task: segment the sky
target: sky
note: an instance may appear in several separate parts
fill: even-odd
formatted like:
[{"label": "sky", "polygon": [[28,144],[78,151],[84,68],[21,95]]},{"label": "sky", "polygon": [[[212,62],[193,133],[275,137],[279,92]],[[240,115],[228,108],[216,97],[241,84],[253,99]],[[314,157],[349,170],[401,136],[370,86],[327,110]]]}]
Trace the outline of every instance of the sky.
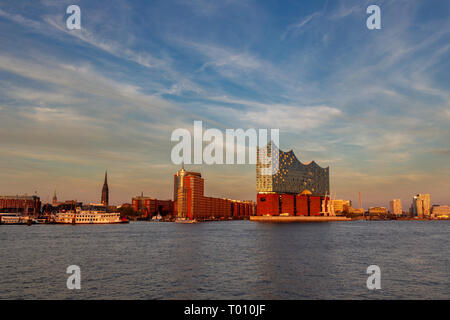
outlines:
[{"label": "sky", "polygon": [[[240,0],[142,1],[76,1],[72,0],[0,1],[0,195],[38,194],[43,202],[51,201],[55,189],[59,199],[99,203],[105,170],[109,172],[110,203],[119,205],[140,194],[163,199],[172,199],[174,173],[180,168],[171,162],[171,134],[177,127],[192,130],[194,121],[201,120],[205,129],[276,128],[280,129],[280,148],[285,151],[292,149],[302,163],[314,160],[322,167],[330,166],[330,186],[337,199],[351,199],[357,205],[358,191],[362,194],[363,206],[388,206],[389,199],[400,198],[406,211],[416,193],[431,193],[432,204],[450,204],[450,2],[445,0],[297,1]],[[186,165],[186,169],[200,171],[205,179],[205,194],[209,196],[256,200],[255,165],[205,165]],[[66,8],[73,3],[81,8],[81,30],[68,30]],[[372,4],[381,7],[381,30],[368,30],[366,8]]]}]

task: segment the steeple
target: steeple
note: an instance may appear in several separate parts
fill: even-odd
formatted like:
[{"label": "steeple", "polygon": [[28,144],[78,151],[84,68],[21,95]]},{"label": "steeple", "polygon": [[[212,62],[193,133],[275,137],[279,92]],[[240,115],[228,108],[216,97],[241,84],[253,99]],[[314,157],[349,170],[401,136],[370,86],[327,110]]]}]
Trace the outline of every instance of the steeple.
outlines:
[{"label": "steeple", "polygon": [[56,191],[55,189],[54,194],[52,201],[52,205],[54,205],[54,207],[57,203],[57,198]]},{"label": "steeple", "polygon": [[105,175],[104,184],[102,189],[101,202],[103,205],[108,206],[109,204],[109,190],[107,180],[107,171],[105,171]]}]

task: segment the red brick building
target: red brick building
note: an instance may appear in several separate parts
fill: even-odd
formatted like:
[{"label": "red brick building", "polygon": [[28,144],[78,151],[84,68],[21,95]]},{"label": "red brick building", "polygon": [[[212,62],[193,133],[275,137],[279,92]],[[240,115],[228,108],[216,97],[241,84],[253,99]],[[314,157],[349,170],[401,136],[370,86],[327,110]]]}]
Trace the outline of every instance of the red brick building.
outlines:
[{"label": "red brick building", "polygon": [[256,214],[255,205],[254,201],[245,201],[208,197],[204,196],[204,181],[200,173],[187,171],[183,168],[174,175],[174,212],[177,217],[182,218],[203,220],[214,219],[226,219],[230,218],[241,219]]},{"label": "red brick building", "polygon": [[291,216],[318,216],[322,214],[323,204],[325,209],[326,210],[329,197],[321,196],[315,196],[304,194],[296,194],[298,195],[290,194],[268,193],[266,194],[260,192],[257,196],[257,216],[270,215],[275,216],[283,214],[287,214]]},{"label": "red brick building", "polygon": [[0,196],[0,212],[8,213],[19,213],[23,215],[32,215],[37,216],[40,214],[41,206],[41,202],[39,196],[30,196],[24,195],[26,196]]},{"label": "red brick building", "polygon": [[132,198],[132,208],[136,211],[145,216],[150,217],[159,214],[164,215],[162,216],[169,215],[173,215],[173,200],[160,200],[150,197],[146,197],[142,195],[138,196]]}]

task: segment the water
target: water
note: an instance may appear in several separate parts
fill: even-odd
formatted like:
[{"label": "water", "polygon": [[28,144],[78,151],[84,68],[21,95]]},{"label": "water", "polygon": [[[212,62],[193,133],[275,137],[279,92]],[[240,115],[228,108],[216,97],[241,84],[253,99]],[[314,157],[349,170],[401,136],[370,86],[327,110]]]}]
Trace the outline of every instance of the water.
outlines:
[{"label": "water", "polygon": [[[449,269],[449,233],[450,221],[386,221],[368,222],[364,221],[292,224],[263,224],[246,221],[233,221],[183,225],[172,223],[135,222],[125,225],[71,226],[66,225],[0,226],[0,299],[433,299],[450,299]],[[381,268],[381,290],[368,291],[366,268],[374,264]],[[68,290],[66,268],[70,265],[78,265],[81,269],[81,290]]]}]

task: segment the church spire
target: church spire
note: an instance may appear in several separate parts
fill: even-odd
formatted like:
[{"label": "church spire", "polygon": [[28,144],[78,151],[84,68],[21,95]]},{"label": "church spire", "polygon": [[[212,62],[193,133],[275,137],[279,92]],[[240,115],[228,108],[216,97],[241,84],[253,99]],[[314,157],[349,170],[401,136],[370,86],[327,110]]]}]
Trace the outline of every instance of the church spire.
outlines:
[{"label": "church spire", "polygon": [[103,205],[108,206],[109,204],[109,190],[107,180],[107,171],[105,171],[105,175],[104,184],[102,189],[101,202]]},{"label": "church spire", "polygon": [[54,207],[57,203],[57,196],[56,191],[55,189],[54,194],[52,201],[52,205],[54,205]]}]

